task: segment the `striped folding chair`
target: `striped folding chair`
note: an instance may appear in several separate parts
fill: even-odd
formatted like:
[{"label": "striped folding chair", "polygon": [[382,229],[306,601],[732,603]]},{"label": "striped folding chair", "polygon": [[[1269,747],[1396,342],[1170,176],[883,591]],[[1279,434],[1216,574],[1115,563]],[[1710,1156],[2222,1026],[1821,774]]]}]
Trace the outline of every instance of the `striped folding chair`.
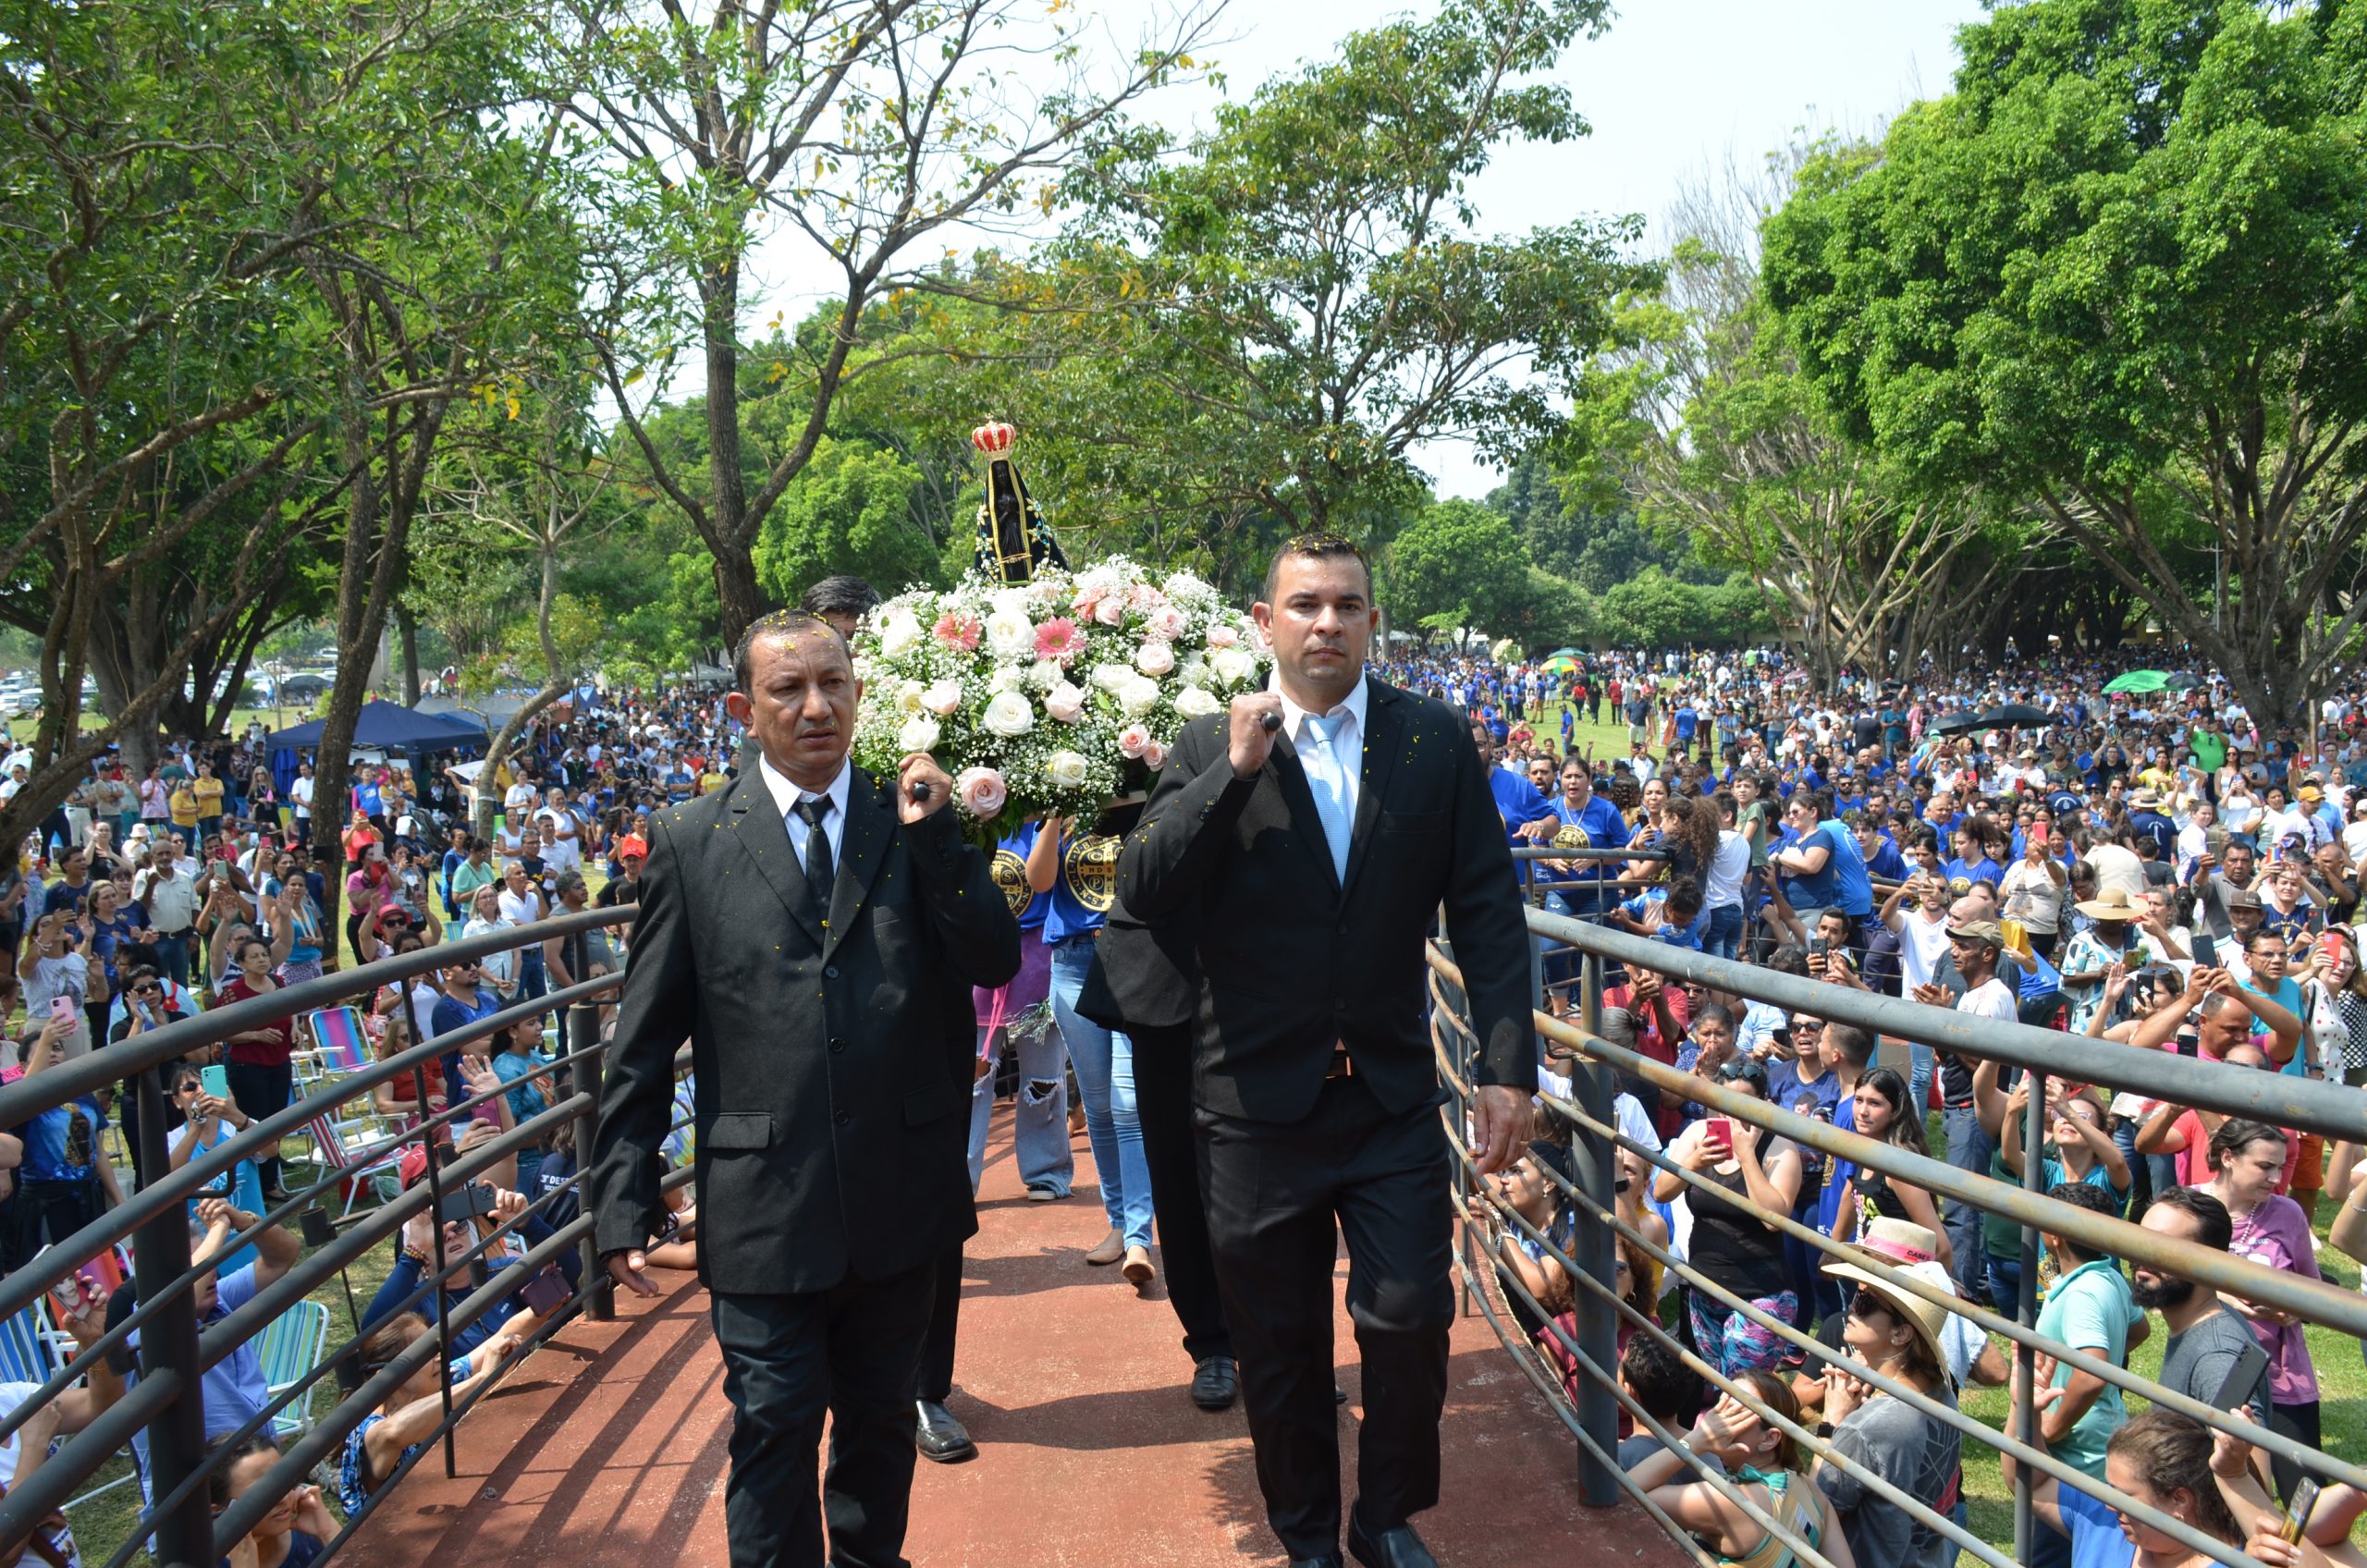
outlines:
[{"label": "striped folding chair", "polygon": [[328,1109],[310,1119],[305,1126],[314,1147],[313,1161],[322,1178],[336,1175],[345,1189],[341,1219],[350,1214],[360,1194],[374,1176],[397,1170],[400,1144],[375,1116],[342,1118]]},{"label": "striped folding chair", "polygon": [[38,1300],[0,1323],[0,1380],[37,1384],[46,1381],[61,1365],[53,1360],[43,1317],[45,1300]]},{"label": "striped folding chair", "polygon": [[305,1015],[305,1027],[314,1045],[323,1075],[332,1078],[362,1070],[372,1059],[372,1047],[358,1008],[350,1006],[320,1010]]},{"label": "striped folding chair", "polygon": [[[276,1397],[299,1382],[318,1365],[325,1340],[330,1313],[325,1305],[310,1300],[298,1302],[266,1327],[258,1344],[258,1355],[270,1397]],[[313,1424],[312,1409],[316,1383],[273,1417],[274,1430],[283,1445],[311,1430]]]}]

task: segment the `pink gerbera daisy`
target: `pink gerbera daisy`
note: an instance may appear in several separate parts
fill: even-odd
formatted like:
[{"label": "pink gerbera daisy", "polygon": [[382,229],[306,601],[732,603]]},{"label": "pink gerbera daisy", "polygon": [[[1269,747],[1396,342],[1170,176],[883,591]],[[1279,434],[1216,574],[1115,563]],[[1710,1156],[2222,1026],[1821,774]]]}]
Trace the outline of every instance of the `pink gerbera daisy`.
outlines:
[{"label": "pink gerbera daisy", "polygon": [[1085,652],[1087,641],[1072,619],[1059,618],[1043,622],[1036,630],[1036,649],[1038,659],[1056,661],[1065,668]]},{"label": "pink gerbera daisy", "polygon": [[944,646],[966,653],[976,650],[982,629],[978,621],[959,612],[948,611],[936,621],[932,632]]}]

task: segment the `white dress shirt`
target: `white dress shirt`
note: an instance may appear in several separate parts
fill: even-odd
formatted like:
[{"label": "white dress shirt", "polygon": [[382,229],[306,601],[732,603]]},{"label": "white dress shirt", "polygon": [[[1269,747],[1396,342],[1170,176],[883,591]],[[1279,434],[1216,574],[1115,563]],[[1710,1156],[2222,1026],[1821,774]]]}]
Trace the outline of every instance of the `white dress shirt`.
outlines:
[{"label": "white dress shirt", "polygon": [[[791,815],[793,808],[810,793],[779,772],[759,750],[758,774],[770,795],[798,855],[801,867],[805,864],[811,833],[802,819]],[[828,789],[820,792],[833,803],[820,825],[829,848],[831,866],[835,869],[842,864],[841,848],[851,790],[852,763],[843,759],[839,772]]]},{"label": "white dress shirt", "polygon": [[1354,821],[1359,802],[1368,686],[1360,676],[1346,700],[1315,717],[1346,717],[1331,745],[1331,758],[1326,761],[1314,760],[1305,722],[1310,712],[1299,706],[1281,687],[1278,677],[1269,678],[1269,689],[1282,696],[1284,732],[1291,740],[1302,767],[1312,774],[1335,762],[1344,772],[1342,787],[1350,822]]}]

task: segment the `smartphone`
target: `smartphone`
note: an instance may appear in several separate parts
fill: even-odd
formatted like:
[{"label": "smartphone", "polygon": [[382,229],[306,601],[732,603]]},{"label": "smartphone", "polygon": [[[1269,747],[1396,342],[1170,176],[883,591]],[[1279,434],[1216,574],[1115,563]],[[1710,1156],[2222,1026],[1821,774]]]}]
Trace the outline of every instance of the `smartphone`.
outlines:
[{"label": "smartphone", "polygon": [[1731,1118],[1720,1116],[1708,1119],[1705,1139],[1711,1142],[1723,1145],[1731,1151],[1734,1145],[1734,1123]]},{"label": "smartphone", "polygon": [[78,1010],[71,996],[63,994],[52,997],[49,1005],[52,1019],[71,1023],[75,1018]]},{"label": "smartphone", "polygon": [[2281,1538],[2289,1544],[2300,1542],[2321,1489],[2321,1483],[2316,1477],[2304,1476],[2296,1484],[2278,1533]]},{"label": "smartphone", "polygon": [[2249,1406],[2251,1397],[2269,1364],[2267,1353],[2256,1342],[2248,1342],[2211,1403],[2213,1409],[2226,1411]]},{"label": "smartphone", "polygon": [[2044,847],[2051,840],[2048,825],[2034,823],[2028,831],[2028,841]]},{"label": "smartphone", "polygon": [[231,1094],[227,1078],[227,1069],[220,1065],[208,1065],[201,1068],[200,1073],[202,1089],[208,1096],[219,1100],[230,1100]]},{"label": "smartphone", "polygon": [[1828,943],[1826,938],[1821,935],[1811,934],[1807,937],[1807,954],[1811,957],[1823,957],[1828,949]]},{"label": "smartphone", "polygon": [[439,1221],[451,1222],[481,1218],[491,1213],[496,1200],[495,1189],[482,1182],[472,1182],[461,1189],[445,1194],[439,1210]]},{"label": "smartphone", "polygon": [[2199,968],[2218,968],[2218,961],[2214,938],[2207,932],[2197,932],[2192,935],[2190,948],[2194,965]]}]

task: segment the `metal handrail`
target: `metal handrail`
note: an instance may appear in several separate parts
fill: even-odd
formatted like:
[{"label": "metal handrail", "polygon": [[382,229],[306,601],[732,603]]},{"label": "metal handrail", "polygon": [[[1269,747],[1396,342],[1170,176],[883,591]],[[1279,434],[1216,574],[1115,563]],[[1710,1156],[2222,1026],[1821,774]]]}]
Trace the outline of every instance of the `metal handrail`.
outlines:
[{"label": "metal handrail", "polygon": [[[220,1176],[307,1124],[409,1073],[425,1110],[424,1064],[510,1026],[558,1010],[571,1039],[587,1040],[597,1029],[592,1000],[623,986],[621,970],[519,1003],[342,1076],[171,1171],[164,1156],[165,1111],[153,1069],[251,1028],[332,1006],[435,969],[589,930],[630,925],[639,912],[629,904],[514,926],[326,975],[136,1035],[0,1088],[0,1125],[13,1125],[124,1077],[141,1098],[141,1163],[156,1179],[52,1249],[53,1258],[0,1280],[0,1317],[21,1310],[97,1253],[131,1233],[139,1303],[0,1421],[0,1439],[133,1335],[141,1334],[140,1380],[31,1479],[0,1500],[0,1544],[18,1541],[140,1430],[149,1434],[153,1501],[109,1568],[120,1568],[153,1533],[158,1561],[179,1567],[215,1562],[215,1539],[237,1540],[279,1494],[267,1487],[302,1477],[283,1460],[260,1488],[215,1522],[203,1487],[216,1462],[202,1439],[201,1401],[182,1398],[200,1375],[442,1196],[445,1181],[477,1175],[569,1120],[588,1148],[595,1096],[582,1089],[443,1165],[431,1159],[426,1182],[365,1215],[200,1336],[194,1314],[194,1285],[212,1267],[191,1263],[186,1205]],[[581,1312],[607,1317],[610,1296],[589,1252],[590,1216],[583,1215],[526,1252],[534,1268],[573,1246],[584,1250],[575,1292],[456,1409],[426,1441],[448,1440],[454,1426],[536,1342]],[[292,1448],[325,1457],[400,1378],[367,1381]],[[406,1303],[425,1300],[560,1195],[552,1192],[477,1240],[463,1257],[439,1258]],[[509,1083],[450,1101],[367,1152],[377,1155],[408,1141],[430,1142],[516,1086]],[[450,1337],[517,1288],[507,1268],[449,1312],[439,1310],[430,1346],[448,1353]],[[352,1176],[349,1165],[293,1194],[228,1242],[224,1252],[247,1244]],[[240,1435],[260,1429],[357,1349],[358,1331],[245,1424]],[[595,1082],[606,1046],[594,1040],[546,1065]],[[407,1464],[372,1496],[374,1505],[410,1468]]]},{"label": "metal handrail", "polygon": [[[1594,1502],[1615,1486],[1639,1493],[1607,1458],[1617,1405],[1625,1405],[1667,1440],[1608,1373],[1615,1325],[1624,1318],[1674,1344],[1660,1324],[1614,1297],[1608,1265],[1586,1260],[1614,1233],[1661,1259],[1674,1280],[1690,1284],[1823,1363],[1845,1360],[1801,1329],[1757,1311],[1617,1219],[1607,1173],[1615,1150],[1631,1150],[1650,1165],[1920,1298],[2016,1341],[2021,1380],[2040,1353],[2337,1480],[2367,1484],[2366,1471],[2189,1399],[2122,1367],[2038,1333],[2032,1326],[2035,1270],[2026,1273],[2021,1321],[2011,1321],[1726,1190],[1619,1132],[1610,1106],[1613,1072],[1818,1150],[2018,1221],[2031,1241],[2040,1226],[2091,1250],[2143,1263],[2353,1334],[2367,1334],[2367,1304],[2349,1292],[2171,1238],[1807,1118],[1601,1039],[1596,1029],[1539,1011],[1539,1035],[1573,1047],[1573,1100],[1541,1097],[1574,1128],[1577,1182],[1547,1168],[1546,1180],[1595,1221],[1568,1251],[1502,1205],[1507,1231],[1522,1235],[1614,1312],[1578,1314],[1578,1339],[1563,1329],[1484,1243],[1477,1249],[1492,1267],[1475,1262],[1472,1229],[1465,1226],[1459,1267],[1466,1287],[1522,1368],[1581,1439],[1581,1485]],[[2059,1068],[2075,1080],[2130,1082],[2162,1096],[2356,1138],[2363,1118],[2353,1094],[2289,1079],[2268,1089],[2325,1091],[2263,1102],[2260,1072],[2093,1041],[2083,1052],[2079,1038],[1878,997],[1706,957],[1531,908],[1530,930],[1583,957],[1588,1023],[1594,1022],[1605,967],[1627,963],[1823,1018],[2023,1066],[2042,1080]],[[2250,1564],[2254,1560],[1954,1409],[1851,1364],[1853,1374],[2016,1459],[2017,1550],[2027,1553],[2033,1476],[2073,1486],[2226,1563]],[[1474,1173],[1452,1113],[1468,1098],[1466,1066],[1476,1045],[1460,1008],[1462,976],[1443,940],[1429,949],[1438,1068],[1452,1091],[1450,1131],[1457,1194],[1468,1195]],[[1502,1321],[1486,1289],[1489,1281],[1544,1321],[1598,1397],[1574,1412],[1558,1378],[1533,1366],[1536,1350]],[[1748,1390],[1677,1345],[1686,1365],[1828,1460],[1831,1445],[1766,1408]],[[1909,1499],[1892,1498],[1932,1528],[1992,1564],[2015,1562]],[[1699,1476],[1766,1527],[1762,1513],[1696,1461]],[[1777,1537],[1813,1568],[1821,1559],[1778,1532]],[[1673,1523],[1639,1496],[1665,1530]]]}]

